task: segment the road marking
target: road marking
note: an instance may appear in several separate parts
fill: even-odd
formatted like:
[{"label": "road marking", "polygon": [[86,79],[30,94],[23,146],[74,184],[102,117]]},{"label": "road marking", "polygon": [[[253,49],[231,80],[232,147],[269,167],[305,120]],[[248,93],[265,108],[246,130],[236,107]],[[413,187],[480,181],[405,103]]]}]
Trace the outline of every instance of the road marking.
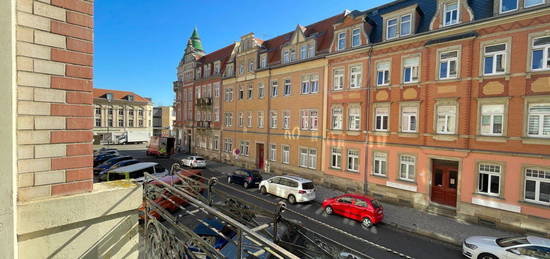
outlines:
[{"label": "road marking", "polygon": [[315,214],[320,214],[324,211],[322,207],[318,208],[315,212]]}]

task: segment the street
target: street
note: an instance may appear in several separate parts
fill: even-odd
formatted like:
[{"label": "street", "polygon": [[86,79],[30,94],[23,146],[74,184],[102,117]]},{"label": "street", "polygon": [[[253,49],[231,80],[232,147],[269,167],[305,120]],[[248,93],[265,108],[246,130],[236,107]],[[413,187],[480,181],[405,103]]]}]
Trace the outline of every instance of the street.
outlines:
[{"label": "street", "polygon": [[[402,255],[417,258],[462,258],[460,248],[443,242],[416,235],[398,230],[391,226],[382,223],[368,229],[363,228],[360,223],[337,215],[325,215],[320,203],[314,202],[303,204],[291,205],[287,203],[287,210],[283,213],[283,217],[301,222],[304,227],[311,229],[322,235],[329,237],[337,242],[375,258],[398,258]],[[218,177],[219,183],[215,185],[217,189],[238,197],[257,206],[270,210],[275,210],[275,203],[283,199],[270,195],[262,195],[257,188],[246,189],[237,185],[227,185],[226,176],[222,173],[217,172],[208,167],[203,172],[204,177]],[[118,148],[122,155],[128,155],[140,160],[157,162],[168,169],[175,160],[171,159],[149,157],[145,156],[145,145],[127,145],[125,146],[111,146],[114,148]]]}]

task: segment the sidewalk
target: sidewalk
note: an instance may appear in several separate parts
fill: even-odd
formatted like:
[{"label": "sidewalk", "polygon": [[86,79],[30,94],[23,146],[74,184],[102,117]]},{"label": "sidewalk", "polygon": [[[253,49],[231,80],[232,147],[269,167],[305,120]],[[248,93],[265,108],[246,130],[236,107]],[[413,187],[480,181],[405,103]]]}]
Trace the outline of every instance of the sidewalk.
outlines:
[{"label": "sidewalk", "polygon": [[[388,225],[392,225],[398,229],[435,239],[455,245],[461,246],[464,239],[470,236],[478,235],[487,236],[496,236],[500,237],[518,235],[513,233],[484,226],[459,221],[453,218],[432,214],[408,207],[404,207],[382,202],[385,216],[383,223]],[[345,194],[343,192],[325,187],[326,186],[316,185],[316,202],[321,203],[327,198]],[[239,167],[225,164],[214,161],[209,161],[209,169],[222,174],[233,171]],[[266,179],[274,175],[262,172],[262,176]]]}]

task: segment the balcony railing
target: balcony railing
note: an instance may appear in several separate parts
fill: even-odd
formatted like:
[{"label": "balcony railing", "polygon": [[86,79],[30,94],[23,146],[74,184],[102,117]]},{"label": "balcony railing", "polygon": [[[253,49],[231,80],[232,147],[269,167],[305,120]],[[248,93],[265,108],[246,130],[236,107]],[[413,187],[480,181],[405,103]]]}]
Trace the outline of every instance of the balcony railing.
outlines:
[{"label": "balcony railing", "polygon": [[210,97],[203,97],[195,100],[195,104],[198,106],[200,106],[207,107],[212,105],[212,98]]},{"label": "balcony railing", "polygon": [[210,129],[211,127],[211,122],[209,121],[198,121],[197,124],[197,128],[204,129]]}]

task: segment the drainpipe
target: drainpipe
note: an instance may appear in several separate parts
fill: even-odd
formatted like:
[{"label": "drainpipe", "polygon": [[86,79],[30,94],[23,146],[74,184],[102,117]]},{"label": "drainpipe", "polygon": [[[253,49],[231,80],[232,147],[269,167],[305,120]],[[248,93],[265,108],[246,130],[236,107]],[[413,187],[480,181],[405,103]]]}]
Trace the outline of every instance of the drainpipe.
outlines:
[{"label": "drainpipe", "polygon": [[[265,115],[264,116],[264,125],[267,129],[267,136],[266,145],[264,148],[264,171],[269,172],[267,173],[271,172],[271,168],[270,161],[269,159],[265,159],[265,154],[268,152],[271,152],[270,145],[271,128],[270,121],[271,99],[271,79],[272,73],[271,75],[272,70],[270,66],[268,69],[268,79],[267,83],[264,87],[264,94],[267,98],[267,110]],[[269,153],[268,153],[267,158],[269,158]],[[266,91],[265,91],[267,87],[267,93],[265,93]],[[266,117],[267,118],[267,122],[269,123],[266,123]]]},{"label": "drainpipe", "polygon": [[370,120],[369,119],[371,104],[371,92],[374,88],[371,88],[371,80],[372,60],[373,46],[372,43],[368,51],[368,55],[367,78],[367,90],[366,117],[365,115],[366,121],[366,130],[367,134],[366,135],[365,157],[364,168],[365,166],[364,175],[364,193],[366,194],[368,191],[368,175],[369,167],[368,169],[369,155],[369,133],[368,135],[369,128],[369,124]]},{"label": "drainpipe", "polygon": [[[327,126],[328,116],[328,82],[331,77],[329,74],[328,64],[328,59],[324,58],[327,62],[324,66],[324,70],[323,97],[323,105],[321,110],[323,113],[323,123],[321,129],[322,129],[321,144],[322,142],[321,149],[321,172],[323,175],[327,167],[325,162],[326,154],[326,140],[328,125]],[[324,182],[324,176],[322,181],[320,182]]]}]

